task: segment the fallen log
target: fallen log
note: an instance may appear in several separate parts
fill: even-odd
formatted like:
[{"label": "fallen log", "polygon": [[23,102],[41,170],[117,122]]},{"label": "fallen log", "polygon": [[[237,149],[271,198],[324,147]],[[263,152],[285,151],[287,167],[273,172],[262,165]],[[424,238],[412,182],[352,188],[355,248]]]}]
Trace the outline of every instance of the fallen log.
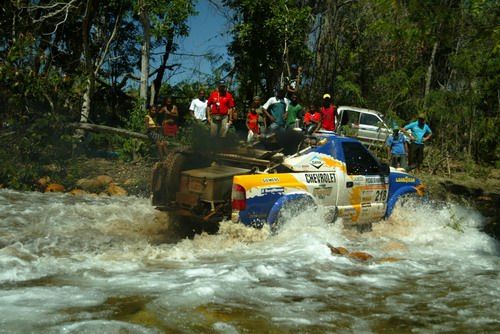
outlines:
[{"label": "fallen log", "polygon": [[108,126],[78,122],[73,123],[69,123],[68,126],[74,128],[99,133],[99,132],[115,134],[123,136],[135,138],[145,140],[149,140],[148,136],[145,134],[118,128]]}]

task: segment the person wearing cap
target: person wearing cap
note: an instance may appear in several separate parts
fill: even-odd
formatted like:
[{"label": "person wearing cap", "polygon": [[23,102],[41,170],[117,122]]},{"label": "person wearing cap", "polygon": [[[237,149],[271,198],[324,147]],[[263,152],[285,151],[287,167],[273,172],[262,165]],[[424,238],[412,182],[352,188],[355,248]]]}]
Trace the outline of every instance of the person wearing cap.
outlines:
[{"label": "person wearing cap", "polygon": [[232,94],[227,91],[225,83],[222,79],[218,84],[218,88],[211,93],[207,102],[207,106],[209,110],[207,117],[210,124],[210,130],[211,136],[216,136],[225,137],[229,126],[231,123],[231,118],[235,103]]},{"label": "person wearing cap", "polygon": [[419,170],[424,158],[424,143],[430,139],[432,135],[432,131],[426,123],[425,119],[425,115],[423,113],[418,115],[418,117],[416,121],[410,123],[404,127],[404,131],[408,131],[411,143],[410,146],[409,162],[411,167],[416,168],[417,172]]},{"label": "person wearing cap", "polygon": [[279,89],[275,97],[269,98],[263,106],[263,110],[266,116],[270,119],[271,123],[269,129],[273,132],[284,129],[286,124],[288,103],[290,102],[285,97],[285,89]]},{"label": "person wearing cap", "polygon": [[330,131],[335,131],[335,129],[337,121],[337,115],[336,106],[332,103],[330,94],[327,93],[323,95],[323,101],[322,106],[320,111],[322,116],[322,123],[321,125],[322,129]]},{"label": "person wearing cap", "polygon": [[205,96],[205,92],[203,89],[199,89],[198,97],[192,100],[189,109],[192,117],[200,122],[205,123],[207,120],[207,101]]},{"label": "person wearing cap", "polygon": [[393,134],[387,137],[386,146],[388,150],[388,155],[391,162],[391,166],[396,168],[400,168],[407,169],[407,157],[408,147],[407,142],[408,140],[404,134],[400,132],[399,126],[393,126]]}]

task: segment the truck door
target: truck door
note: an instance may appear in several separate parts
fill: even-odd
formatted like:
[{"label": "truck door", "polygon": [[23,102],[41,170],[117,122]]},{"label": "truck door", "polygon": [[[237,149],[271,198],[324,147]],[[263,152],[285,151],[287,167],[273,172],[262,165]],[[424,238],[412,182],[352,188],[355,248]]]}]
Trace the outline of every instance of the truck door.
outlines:
[{"label": "truck door", "polygon": [[[367,149],[360,142],[343,142],[342,145],[346,166],[346,170],[342,183],[339,183],[339,195],[338,201],[339,215],[344,218],[347,222],[360,223],[373,221],[382,218],[385,212],[388,192],[388,176],[381,175],[381,168],[379,163]],[[341,178],[339,175],[339,182]]]},{"label": "truck door", "polygon": [[361,113],[360,117],[358,134],[358,138],[365,141],[372,142],[372,141],[379,142],[385,142],[388,134],[388,131],[382,119],[376,115],[368,113]]}]

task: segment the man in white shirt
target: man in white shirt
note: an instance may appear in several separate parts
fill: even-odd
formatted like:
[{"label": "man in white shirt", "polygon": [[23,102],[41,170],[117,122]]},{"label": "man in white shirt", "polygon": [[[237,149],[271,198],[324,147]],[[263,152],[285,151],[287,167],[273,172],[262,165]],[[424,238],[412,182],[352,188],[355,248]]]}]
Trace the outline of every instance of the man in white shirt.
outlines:
[{"label": "man in white shirt", "polygon": [[284,129],[286,125],[287,112],[289,100],[285,98],[285,89],[279,89],[275,97],[270,97],[267,101],[263,106],[263,110],[266,116],[271,122],[269,129],[273,132],[279,129]]},{"label": "man in white shirt", "polygon": [[204,123],[207,121],[207,101],[205,97],[205,92],[202,88],[199,92],[198,98],[193,99],[190,105],[189,109],[191,113],[192,116],[197,120]]}]

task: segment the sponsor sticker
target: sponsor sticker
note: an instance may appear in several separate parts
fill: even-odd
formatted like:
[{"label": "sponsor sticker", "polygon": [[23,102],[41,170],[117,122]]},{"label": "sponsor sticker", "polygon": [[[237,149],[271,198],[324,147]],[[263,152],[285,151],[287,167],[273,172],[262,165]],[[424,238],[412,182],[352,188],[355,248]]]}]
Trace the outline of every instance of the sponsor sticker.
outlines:
[{"label": "sponsor sticker", "polygon": [[269,183],[278,182],[281,180],[277,177],[268,177],[270,178],[265,178],[261,181],[264,183]]},{"label": "sponsor sticker", "polygon": [[366,181],[365,179],[366,184],[382,184],[384,183],[384,179],[380,177],[376,176],[378,177],[366,177]]},{"label": "sponsor sticker", "polygon": [[409,177],[399,177],[398,179],[397,177],[395,181],[398,183],[413,183],[417,180],[415,178]]},{"label": "sponsor sticker", "polygon": [[310,164],[317,169],[321,168],[322,167],[324,163],[323,162],[319,157],[315,156],[311,161]]},{"label": "sponsor sticker", "polygon": [[305,176],[306,182],[309,183],[323,184],[326,183],[335,183],[336,181],[336,177],[335,173],[306,173]]},{"label": "sponsor sticker", "polygon": [[261,193],[262,195],[271,194],[279,194],[284,192],[284,188],[282,187],[273,187],[269,188],[265,188],[261,189]]}]

